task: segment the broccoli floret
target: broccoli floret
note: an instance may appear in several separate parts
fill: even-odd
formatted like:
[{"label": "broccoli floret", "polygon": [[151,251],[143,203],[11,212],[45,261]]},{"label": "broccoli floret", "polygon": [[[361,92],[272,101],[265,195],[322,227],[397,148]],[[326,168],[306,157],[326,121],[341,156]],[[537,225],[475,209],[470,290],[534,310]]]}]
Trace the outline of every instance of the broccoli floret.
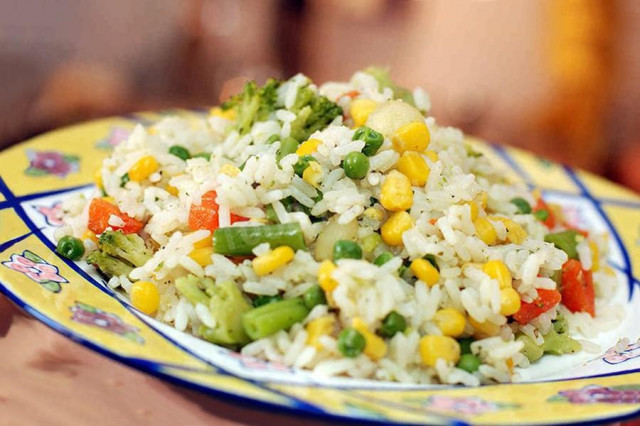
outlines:
[{"label": "broccoli floret", "polygon": [[109,255],[120,258],[137,267],[139,267],[146,263],[148,259],[152,256],[152,252],[146,247],[143,239],[136,234],[125,234],[120,230],[116,231],[106,231],[99,237],[99,246],[100,250]]},{"label": "broccoli floret", "polygon": [[100,250],[96,250],[88,255],[86,259],[87,263],[92,264],[100,270],[104,274],[109,277],[114,276],[121,276],[123,275],[128,276],[130,272],[134,269],[132,265],[122,260],[107,254]]},{"label": "broccoli floret", "polygon": [[251,305],[247,302],[235,283],[231,282],[223,282],[212,286],[207,286],[207,292],[210,296],[209,307],[216,324],[213,328],[202,326],[200,332],[203,338],[213,343],[231,346],[240,346],[249,343],[251,339],[247,335],[244,330],[242,324],[242,315],[247,311],[251,309]]},{"label": "broccoli floret", "polygon": [[372,66],[365,69],[364,72],[374,77],[378,82],[381,89],[385,88],[389,88],[392,90],[395,99],[400,99],[409,104],[415,106],[413,95],[411,91],[395,84],[391,79],[388,70],[384,68]]},{"label": "broccoli floret", "polygon": [[[294,106],[295,109],[304,102],[309,102],[297,111],[297,117],[291,124],[291,137],[300,141],[308,139],[311,134],[326,127],[338,116],[343,114],[342,108],[330,100],[323,96],[315,95],[309,88],[302,88]],[[310,92],[312,97],[307,96]]]},{"label": "broccoli floret", "polygon": [[270,79],[263,87],[258,88],[255,82],[251,81],[245,84],[243,92],[234,96],[228,101],[222,104],[221,109],[226,110],[233,109],[236,114],[236,122],[233,127],[241,134],[245,134],[249,132],[254,122],[263,121],[267,120],[272,112],[275,111],[278,97],[277,90],[281,83],[274,79]]},{"label": "broccoli floret", "polygon": [[179,293],[185,297],[194,305],[201,303],[207,306],[209,305],[210,300],[209,296],[205,293],[201,287],[205,288],[210,288],[214,286],[213,280],[209,278],[198,278],[196,275],[190,275],[176,279],[175,285]]}]

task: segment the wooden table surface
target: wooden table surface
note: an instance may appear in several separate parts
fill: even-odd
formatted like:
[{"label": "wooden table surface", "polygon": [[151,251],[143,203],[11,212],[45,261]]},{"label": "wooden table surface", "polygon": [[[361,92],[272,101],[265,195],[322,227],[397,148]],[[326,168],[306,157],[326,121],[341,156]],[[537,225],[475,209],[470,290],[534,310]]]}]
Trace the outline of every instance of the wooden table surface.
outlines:
[{"label": "wooden table surface", "polygon": [[[121,426],[154,424],[154,426],[266,424],[306,425],[311,426],[327,423],[309,418],[257,410],[210,397],[163,381],[113,361],[62,336],[20,311],[4,297],[0,295],[0,426],[11,425],[117,425]],[[626,422],[625,426],[640,426],[640,421]]]},{"label": "wooden table surface", "polygon": [[166,382],[113,361],[66,338],[23,313],[4,297],[0,295],[0,425],[91,425],[144,425],[151,424],[155,426],[265,424],[311,425],[322,424],[318,420],[257,410],[226,402]]}]

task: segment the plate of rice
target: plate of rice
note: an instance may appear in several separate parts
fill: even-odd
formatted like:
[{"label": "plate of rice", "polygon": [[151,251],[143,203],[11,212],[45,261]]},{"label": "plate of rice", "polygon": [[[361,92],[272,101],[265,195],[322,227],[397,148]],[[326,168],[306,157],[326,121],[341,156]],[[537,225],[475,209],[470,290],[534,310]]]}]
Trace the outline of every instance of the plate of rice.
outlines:
[{"label": "plate of rice", "polygon": [[348,81],[316,84],[302,74],[260,85],[249,81],[241,92],[212,109],[148,112],[93,121],[44,134],[0,153],[0,290],[16,304],[47,325],[90,348],[127,365],[215,396],[294,413],[362,421],[412,423],[561,424],[629,418],[640,414],[640,319],[637,271],[640,266],[640,197],[598,177],[517,150],[483,142],[436,123],[427,91],[397,86],[383,69],[373,67],[355,73]]}]

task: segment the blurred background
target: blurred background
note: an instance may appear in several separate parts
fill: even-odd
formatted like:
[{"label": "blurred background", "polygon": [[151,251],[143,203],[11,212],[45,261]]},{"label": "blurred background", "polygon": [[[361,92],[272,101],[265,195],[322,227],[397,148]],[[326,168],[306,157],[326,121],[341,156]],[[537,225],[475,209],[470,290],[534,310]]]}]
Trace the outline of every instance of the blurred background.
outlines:
[{"label": "blurred background", "polygon": [[243,0],[110,0],[105,2],[68,0],[1,0],[0,5],[0,148],[53,128],[95,117],[151,109],[213,105],[239,89],[248,78],[262,82],[269,76],[288,77],[300,71],[319,81],[348,78],[355,70],[371,65],[388,66],[396,82],[411,88],[421,85],[431,94],[435,115],[441,123],[458,126],[467,132],[495,142],[519,146],[570,165],[586,168],[640,191],[640,78],[640,2],[633,0]]}]

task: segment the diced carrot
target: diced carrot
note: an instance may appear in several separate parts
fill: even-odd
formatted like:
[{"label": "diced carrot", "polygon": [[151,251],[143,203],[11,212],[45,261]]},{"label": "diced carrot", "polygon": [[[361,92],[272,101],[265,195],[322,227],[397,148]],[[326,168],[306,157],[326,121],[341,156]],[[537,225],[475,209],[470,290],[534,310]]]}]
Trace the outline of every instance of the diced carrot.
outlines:
[{"label": "diced carrot", "polygon": [[[207,229],[213,232],[213,231],[219,227],[219,206],[215,200],[217,196],[215,191],[211,190],[203,194],[202,196],[200,205],[193,204],[190,208],[188,223],[190,230]],[[230,222],[233,223],[250,220],[250,219],[230,213]]]},{"label": "diced carrot", "polygon": [[556,219],[552,209],[546,204],[542,198],[539,198],[535,207],[534,206],[533,212],[544,210],[548,213],[547,219],[543,222],[549,229],[553,229],[556,225]]},{"label": "diced carrot", "polygon": [[[108,226],[115,230],[121,230],[127,234],[138,232],[145,224],[135,219],[120,211],[118,207],[101,198],[93,198],[89,207],[89,214],[88,229],[97,234],[102,234]],[[125,224],[121,226],[114,226],[109,224],[109,220],[112,215],[119,217]]]},{"label": "diced carrot", "polygon": [[580,261],[573,259],[569,259],[562,267],[561,292],[562,296],[562,303],[572,312],[588,312],[592,317],[595,316],[595,293],[591,270],[585,272]]},{"label": "diced carrot", "polygon": [[522,302],[520,310],[513,315],[513,318],[522,325],[528,324],[532,320],[536,318],[543,313],[551,309],[561,301],[561,293],[557,290],[537,289],[538,297],[532,302]]},{"label": "diced carrot", "polygon": [[352,91],[347,92],[340,95],[340,99],[342,97],[349,97],[353,99],[354,98],[360,94],[360,92],[356,90],[352,90]]}]

